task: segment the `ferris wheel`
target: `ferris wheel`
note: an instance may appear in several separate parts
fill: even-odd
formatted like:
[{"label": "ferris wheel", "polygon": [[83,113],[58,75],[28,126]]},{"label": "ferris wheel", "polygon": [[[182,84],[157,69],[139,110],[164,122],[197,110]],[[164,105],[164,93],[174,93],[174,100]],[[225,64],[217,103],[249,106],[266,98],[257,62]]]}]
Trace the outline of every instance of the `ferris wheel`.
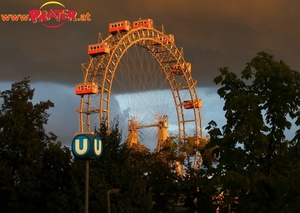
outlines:
[{"label": "ferris wheel", "polygon": [[[159,151],[166,139],[171,135],[178,136],[178,140],[183,142],[192,137],[197,144],[202,137],[202,120],[200,110],[202,103],[197,94],[196,83],[192,76],[191,64],[185,60],[182,48],[178,48],[175,43],[175,38],[173,34],[166,34],[163,26],[155,27],[152,19],[140,19],[132,22],[125,20],[108,24],[108,36],[104,37],[99,33],[97,43],[88,45],[89,62],[82,64],[83,81],[75,86],[76,94],[80,96],[80,107],[76,110],[79,115],[79,133],[91,133],[101,122],[109,128],[112,120],[118,116],[120,126],[124,127],[123,132],[126,132],[126,141],[130,146],[139,144],[153,151]],[[200,164],[201,155],[195,152],[194,167]]]}]

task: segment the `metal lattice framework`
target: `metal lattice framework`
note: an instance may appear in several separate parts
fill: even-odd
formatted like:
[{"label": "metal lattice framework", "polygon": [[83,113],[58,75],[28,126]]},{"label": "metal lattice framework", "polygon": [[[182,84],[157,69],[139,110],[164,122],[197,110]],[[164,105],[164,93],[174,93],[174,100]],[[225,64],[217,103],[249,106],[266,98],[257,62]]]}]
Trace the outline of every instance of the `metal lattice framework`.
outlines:
[{"label": "metal lattice framework", "polygon": [[[202,138],[202,125],[200,108],[196,107],[188,110],[192,116],[187,116],[187,111],[183,106],[183,97],[182,93],[188,94],[190,100],[199,101],[196,88],[196,82],[193,78],[191,72],[186,71],[179,75],[172,73],[171,69],[173,65],[178,64],[184,65],[187,63],[184,58],[183,49],[176,46],[174,42],[163,42],[158,38],[166,37],[163,27],[159,28],[154,27],[152,28],[144,28],[132,29],[127,32],[119,32],[115,34],[111,34],[107,37],[103,39],[99,34],[99,43],[107,42],[110,47],[110,54],[104,54],[90,57],[90,62],[82,64],[84,78],[83,83],[93,82],[97,83],[99,90],[99,101],[93,102],[92,100],[94,95],[82,95],[80,99],[80,108],[76,110],[79,114],[79,124],[80,122],[79,133],[85,133],[92,132],[91,120],[90,119],[92,115],[97,115],[99,122],[105,123],[109,128],[110,124],[110,105],[113,82],[116,71],[124,54],[133,46],[137,45],[145,49],[158,63],[167,81],[173,96],[175,109],[177,116],[178,132],[179,140],[183,141],[192,136],[198,138]],[[192,131],[193,135],[188,135],[192,133],[187,130],[188,126],[192,126]],[[200,156],[195,155],[195,166]],[[154,45],[154,42],[159,42],[161,45]]]}]

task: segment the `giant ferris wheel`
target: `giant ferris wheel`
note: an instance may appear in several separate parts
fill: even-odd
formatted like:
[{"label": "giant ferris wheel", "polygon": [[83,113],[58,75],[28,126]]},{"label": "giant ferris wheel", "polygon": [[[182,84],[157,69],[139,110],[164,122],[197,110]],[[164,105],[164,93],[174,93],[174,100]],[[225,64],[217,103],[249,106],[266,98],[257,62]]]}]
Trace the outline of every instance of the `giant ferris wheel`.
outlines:
[{"label": "giant ferris wheel", "polygon": [[[88,46],[89,62],[82,64],[83,81],[75,86],[76,94],[80,96],[80,106],[76,110],[79,115],[79,133],[92,133],[95,127],[99,127],[100,122],[109,128],[113,119],[118,117],[122,126],[126,126],[126,141],[130,146],[140,144],[153,151],[159,151],[166,139],[171,135],[175,135],[183,143],[192,137],[196,145],[202,137],[202,121],[200,109],[202,104],[201,100],[198,96],[196,88],[196,81],[192,76],[191,63],[185,61],[183,49],[176,46],[174,34],[166,34],[163,26],[155,27],[152,19],[140,19],[132,22],[127,20],[109,23],[108,36],[98,35],[98,42]],[[194,168],[200,164],[201,155],[195,152]]]}]

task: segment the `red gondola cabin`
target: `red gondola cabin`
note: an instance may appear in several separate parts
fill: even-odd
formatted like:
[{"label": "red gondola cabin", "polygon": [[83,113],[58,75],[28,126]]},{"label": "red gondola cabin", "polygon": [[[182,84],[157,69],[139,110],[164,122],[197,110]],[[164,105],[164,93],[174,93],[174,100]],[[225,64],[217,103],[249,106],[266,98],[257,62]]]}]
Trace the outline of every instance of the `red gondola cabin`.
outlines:
[{"label": "red gondola cabin", "polygon": [[169,35],[164,36],[156,38],[155,37],[154,45],[160,45],[161,43],[166,44],[164,43],[170,42],[174,43],[174,36],[173,34],[169,34]]},{"label": "red gondola cabin", "polygon": [[94,94],[98,94],[98,87],[95,82],[91,83],[86,83],[76,84],[75,87],[75,91],[76,95]]},{"label": "red gondola cabin", "polygon": [[140,20],[132,22],[132,29],[143,28],[153,28],[153,20],[151,19],[143,19],[145,20]]},{"label": "red gondola cabin", "polygon": [[130,21],[126,20],[123,21],[111,23],[109,23],[109,32],[112,33],[117,33],[119,31],[130,31],[131,27],[131,25]]},{"label": "red gondola cabin", "polygon": [[177,64],[173,65],[171,68],[171,73],[177,74],[178,75],[182,75],[183,73],[184,72],[189,71],[187,72],[191,72],[191,63],[187,62],[185,65]]},{"label": "red gondola cabin", "polygon": [[92,56],[97,55],[105,54],[109,54],[110,53],[110,49],[108,43],[104,42],[106,43],[100,43],[96,44],[88,45],[88,54]]},{"label": "red gondola cabin", "polygon": [[183,105],[185,109],[200,108],[202,107],[202,100],[200,99],[199,98],[197,102],[197,100],[192,101],[194,100],[188,100],[183,102]]}]

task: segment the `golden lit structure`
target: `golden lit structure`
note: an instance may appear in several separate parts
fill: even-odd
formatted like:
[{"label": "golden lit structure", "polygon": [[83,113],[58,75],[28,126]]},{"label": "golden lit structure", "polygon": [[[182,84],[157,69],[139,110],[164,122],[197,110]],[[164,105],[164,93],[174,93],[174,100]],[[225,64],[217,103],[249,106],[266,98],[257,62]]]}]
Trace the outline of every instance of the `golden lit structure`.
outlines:
[{"label": "golden lit structure", "polygon": [[[156,27],[152,19],[141,19],[131,22],[127,20],[109,23],[107,36],[99,35],[98,43],[88,46],[89,62],[82,64],[83,76],[83,84],[93,83],[97,85],[98,93],[86,93],[80,94],[80,107],[76,110],[79,114],[79,133],[91,132],[103,122],[109,129],[111,120],[114,116],[127,117],[128,133],[126,140],[129,146],[144,144],[143,140],[146,135],[140,132],[153,128],[157,137],[155,147],[149,149],[159,151],[168,137],[170,130],[174,135],[178,135],[179,141],[185,143],[191,136],[195,137],[195,144],[197,144],[197,138],[202,138],[202,126],[200,110],[202,103],[197,94],[196,82],[192,76],[191,63],[185,61],[183,49],[176,46],[174,34],[166,34],[163,26]],[[194,167],[198,167],[201,163],[197,154],[195,154]],[[133,99],[134,103],[126,102],[129,97]],[[161,98],[159,94],[169,94]],[[117,99],[121,97],[125,98],[121,102]],[[163,115],[154,119],[157,114]],[[145,93],[153,95],[148,97]],[[146,114],[144,118],[139,117]],[[113,102],[118,102],[115,106]]]}]

